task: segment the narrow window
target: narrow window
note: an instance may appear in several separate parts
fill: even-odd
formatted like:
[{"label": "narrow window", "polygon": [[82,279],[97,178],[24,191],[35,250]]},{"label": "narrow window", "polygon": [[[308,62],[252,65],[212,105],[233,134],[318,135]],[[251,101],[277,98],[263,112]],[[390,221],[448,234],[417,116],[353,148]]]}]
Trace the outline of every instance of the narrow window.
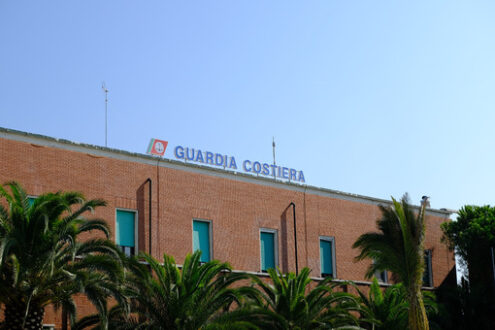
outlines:
[{"label": "narrow window", "polygon": [[425,250],[424,254],[425,270],[423,276],[423,286],[427,287],[431,287],[433,286],[432,265],[432,251],[430,250]]},{"label": "narrow window", "polygon": [[201,262],[208,262],[211,260],[210,235],[210,222],[194,220],[193,223],[193,252],[200,250],[202,253],[200,259]]},{"label": "narrow window", "polygon": [[384,271],[375,271],[374,275],[377,279],[379,282],[384,283],[388,283],[388,274],[386,270],[382,270]]},{"label": "narrow window", "polygon": [[276,252],[276,231],[270,230],[262,230],[260,233],[260,241],[261,263],[261,272],[267,272],[267,270],[271,268],[275,268],[277,263],[276,261],[277,257]]},{"label": "narrow window", "polygon": [[320,257],[321,277],[335,277],[335,256],[334,237],[320,237]]},{"label": "narrow window", "polygon": [[136,244],[135,239],[135,227],[136,212],[132,211],[120,210],[116,210],[116,243],[127,256],[135,255],[136,250],[135,248]]}]

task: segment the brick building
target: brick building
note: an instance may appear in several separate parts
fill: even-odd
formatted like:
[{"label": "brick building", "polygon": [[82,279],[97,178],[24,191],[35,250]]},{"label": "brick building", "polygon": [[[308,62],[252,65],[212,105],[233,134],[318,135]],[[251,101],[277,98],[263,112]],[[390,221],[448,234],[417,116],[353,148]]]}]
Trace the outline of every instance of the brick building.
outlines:
[{"label": "brick building", "polygon": [[[352,280],[361,285],[368,285],[364,275],[370,262],[365,261],[356,263],[354,259],[358,252],[351,247],[361,233],[377,229],[375,223],[381,214],[377,205],[388,205],[390,201],[268,178],[139,154],[82,144],[6,129],[0,129],[0,182],[18,181],[32,197],[51,191],[80,191],[88,198],[104,198],[109,206],[97,209],[96,215],[108,221],[118,244],[129,254],[144,250],[161,260],[163,253],[173,255],[178,263],[182,262],[187,254],[198,248],[202,249],[204,260],[215,259],[229,262],[235,270],[250,272],[265,276],[264,269],[276,264],[283,271],[295,271],[294,210],[296,222],[298,268],[309,267],[315,280],[330,275],[337,279]],[[425,286],[438,287],[455,267],[454,256],[440,240],[442,235],[440,224],[449,218],[450,212],[443,210],[427,209],[426,242],[428,269]],[[60,315],[47,311],[45,323],[60,324]],[[91,307],[81,298],[78,315],[89,313]],[[383,282],[387,282],[387,274],[380,274]]]}]

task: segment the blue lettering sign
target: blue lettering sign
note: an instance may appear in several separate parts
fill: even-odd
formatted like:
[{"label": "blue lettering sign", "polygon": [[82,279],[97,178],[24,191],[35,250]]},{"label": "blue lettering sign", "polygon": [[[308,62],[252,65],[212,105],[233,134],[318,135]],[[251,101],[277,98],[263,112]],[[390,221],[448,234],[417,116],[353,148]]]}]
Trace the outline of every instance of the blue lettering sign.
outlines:
[{"label": "blue lettering sign", "polygon": [[290,169],[290,175],[289,180],[294,181],[298,180],[296,178],[296,170],[292,169]]},{"label": "blue lettering sign", "polygon": [[195,161],[198,162],[199,162],[203,163],[204,161],[202,152],[199,149],[198,152],[197,152]]},{"label": "blue lettering sign", "polygon": [[264,175],[268,175],[269,173],[269,165],[266,163],[264,163],[263,166],[262,174]]},{"label": "blue lettering sign", "polygon": [[276,170],[277,166],[274,164],[269,166],[271,167],[272,170],[272,174],[271,175],[275,177],[276,175]]},{"label": "blue lettering sign", "polygon": [[254,172],[259,174],[261,171],[261,165],[260,163],[256,161],[256,162],[253,163],[253,170]]},{"label": "blue lettering sign", "polygon": [[[235,157],[207,151],[204,152],[199,149],[184,147],[179,145],[175,147],[174,152],[175,157],[178,159],[216,166],[223,166],[225,170],[227,168],[237,170],[237,165]],[[287,179],[292,182],[297,182],[305,183],[305,178],[303,172],[290,168],[278,166],[274,164],[264,163],[257,161],[243,160],[242,167],[244,172],[260,174],[264,176],[272,176],[275,178]]]},{"label": "blue lettering sign", "polygon": [[206,153],[206,163],[212,165],[214,165],[213,160],[213,153],[212,153],[208,151]]},{"label": "blue lettering sign", "polygon": [[249,167],[249,169],[248,170],[247,165],[251,166],[251,162],[249,160],[245,160],[243,163],[243,167],[244,171],[249,172],[251,172],[251,167]]},{"label": "blue lettering sign", "polygon": [[215,153],[215,165],[220,166],[224,165],[223,164],[223,157],[222,155],[217,153],[216,155]]},{"label": "blue lettering sign", "polygon": [[174,150],[175,157],[179,159],[183,159],[184,157],[184,148],[181,146],[177,146]]},{"label": "blue lettering sign", "polygon": [[298,179],[299,181],[304,183],[305,181],[304,174],[303,176],[303,171],[299,171],[299,177]]},{"label": "blue lettering sign", "polygon": [[194,149],[191,149],[191,156],[190,154],[189,156],[189,151],[190,149],[188,148],[186,148],[186,159],[189,160],[194,161]]},{"label": "blue lettering sign", "polygon": [[229,167],[233,169],[237,169],[237,167],[236,162],[234,157],[231,157],[230,163]]}]

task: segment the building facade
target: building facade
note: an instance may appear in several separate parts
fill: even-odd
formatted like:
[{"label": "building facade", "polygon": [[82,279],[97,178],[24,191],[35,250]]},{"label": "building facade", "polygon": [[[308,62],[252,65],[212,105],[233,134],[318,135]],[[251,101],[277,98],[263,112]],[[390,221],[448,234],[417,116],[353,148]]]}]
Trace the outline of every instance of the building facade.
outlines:
[{"label": "building facade", "polygon": [[[359,285],[368,285],[365,274],[369,261],[355,262],[354,258],[359,253],[351,246],[362,233],[376,230],[376,220],[382,215],[377,205],[389,205],[389,201],[304,185],[285,182],[272,178],[266,178],[182,162],[66,141],[7,129],[0,129],[0,182],[18,181],[32,197],[51,191],[81,191],[87,199],[101,198],[107,201],[107,207],[96,209],[96,216],[108,220],[117,244],[129,255],[145,250],[159,260],[166,253],[173,256],[180,265],[186,255],[196,249],[202,249],[204,261],[215,259],[229,262],[236,271],[245,271],[264,276],[267,268],[277,266],[284,272],[296,270],[296,243],[297,247],[297,268],[309,267],[315,282],[328,275],[336,279],[356,281]],[[427,272],[425,276],[425,286],[438,287],[455,267],[454,255],[441,241],[442,233],[439,225],[449,219],[449,211],[428,209],[426,227]],[[60,314],[47,311],[46,323],[60,324]],[[89,313],[92,309],[84,299],[80,299],[79,315]],[[388,281],[388,273],[377,274],[384,283]]]}]

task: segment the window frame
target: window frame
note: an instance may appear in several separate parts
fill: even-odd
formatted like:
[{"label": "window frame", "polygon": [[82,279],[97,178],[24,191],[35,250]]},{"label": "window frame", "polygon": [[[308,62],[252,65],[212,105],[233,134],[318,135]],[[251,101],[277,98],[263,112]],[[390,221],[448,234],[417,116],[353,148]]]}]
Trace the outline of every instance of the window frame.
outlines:
[{"label": "window frame", "polygon": [[428,285],[423,284],[424,287],[434,287],[433,281],[433,277],[432,258],[432,249],[425,249],[424,252],[424,256],[426,260],[425,267],[425,271],[429,271],[428,274],[428,281],[429,281]]},{"label": "window frame", "polygon": [[[388,271],[386,270],[382,270],[384,271],[375,271],[373,275],[377,279],[379,283],[388,284],[389,280],[388,282],[389,275],[388,277]],[[385,279],[385,281],[383,281],[381,280],[382,274],[384,275]],[[373,259],[372,264],[376,263],[375,262]]]},{"label": "window frame", "polygon": [[29,194],[25,196],[29,199],[33,199],[33,204],[35,199],[36,200],[39,196],[31,195],[30,195]]},{"label": "window frame", "polygon": [[214,255],[213,246],[213,222],[214,221],[205,219],[197,218],[193,218],[191,224],[192,225],[191,230],[191,250],[193,254],[195,252],[194,247],[194,223],[195,221],[208,223],[208,228],[209,246],[210,250],[209,261],[210,261],[214,260],[213,255]]},{"label": "window frame", "polygon": [[138,255],[139,251],[138,230],[138,225],[139,227],[138,221],[139,217],[138,216],[138,210],[125,208],[116,207],[115,209],[114,226],[115,230],[114,237],[114,241],[117,246],[119,247],[122,245],[118,245],[116,241],[117,230],[117,217],[118,211],[133,212],[134,214],[134,245],[135,243],[134,250],[134,254],[133,254],[129,256],[134,256]]},{"label": "window frame", "polygon": [[318,240],[319,245],[320,263],[320,277],[324,278],[329,276],[323,276],[322,270],[323,266],[321,262],[322,258],[320,247],[320,242],[323,241],[330,242],[331,246],[332,264],[332,273],[331,277],[336,280],[337,276],[336,260],[335,237],[333,236],[319,236],[319,242]]},{"label": "window frame", "polygon": [[259,231],[258,235],[259,247],[259,268],[261,273],[267,273],[268,269],[264,270],[262,269],[262,265],[261,244],[261,233],[269,233],[274,235],[274,263],[275,269],[276,271],[279,266],[279,256],[278,247],[279,249],[278,240],[278,231],[277,229],[265,228],[260,228]]}]

